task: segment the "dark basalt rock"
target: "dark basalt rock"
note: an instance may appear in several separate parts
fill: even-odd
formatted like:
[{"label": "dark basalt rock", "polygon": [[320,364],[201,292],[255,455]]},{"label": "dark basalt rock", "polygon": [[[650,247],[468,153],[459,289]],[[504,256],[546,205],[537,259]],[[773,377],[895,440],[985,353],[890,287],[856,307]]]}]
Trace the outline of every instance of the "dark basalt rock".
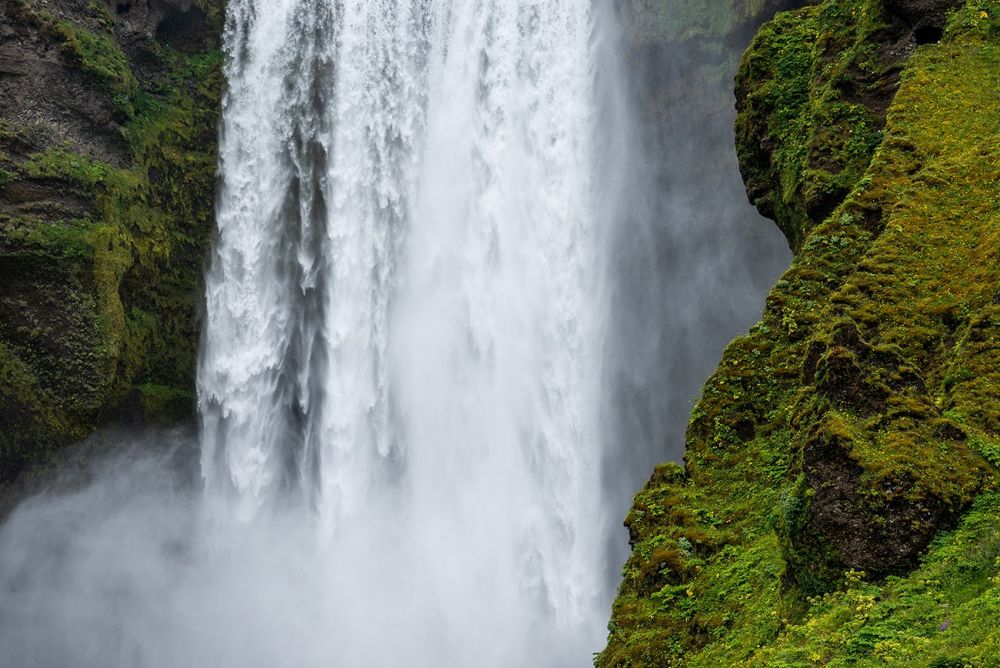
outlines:
[{"label": "dark basalt rock", "polygon": [[[941,416],[917,367],[892,345],[873,346],[864,339],[856,323],[848,318],[831,323],[829,333],[810,342],[803,364],[802,384],[814,392],[795,422],[809,426],[801,447],[801,464],[789,472],[798,479],[794,501],[782,527],[789,578],[807,594],[826,592],[849,568],[877,577],[911,571],[936,532],[951,525],[984,474],[978,464],[963,456],[943,455],[939,448],[922,449],[920,444],[943,440],[952,442],[955,452],[965,452],[966,433]],[[886,433],[895,433],[894,440],[884,441]]]},{"label": "dark basalt rock", "polygon": [[0,118],[12,128],[31,128],[31,135],[23,136],[7,149],[26,155],[49,143],[66,142],[76,147],[83,155],[118,166],[125,162],[125,146],[111,101],[87,75],[75,66],[57,41],[42,31],[26,14],[12,7],[0,8]]},{"label": "dark basalt rock", "polygon": [[935,28],[939,31],[943,31],[948,12],[965,4],[962,0],[884,0],[883,4],[887,12],[891,15],[899,18],[915,30],[922,28]]},{"label": "dark basalt rock", "polygon": [[914,482],[903,478],[884,481],[873,504],[873,490],[864,478],[865,470],[851,459],[852,439],[823,425],[816,428],[804,448],[804,484],[809,491],[807,509],[790,535],[791,549],[787,551],[790,573],[805,592],[822,592],[848,569],[865,572],[870,578],[907,572],[915,566],[920,555],[937,531],[952,525],[958,513],[944,501],[933,495],[911,498],[906,494]]},{"label": "dark basalt rock", "polygon": [[145,37],[153,36],[160,42],[182,51],[192,53],[217,48],[219,43],[219,33],[208,16],[202,3],[191,0],[112,0],[110,6],[126,30]]}]

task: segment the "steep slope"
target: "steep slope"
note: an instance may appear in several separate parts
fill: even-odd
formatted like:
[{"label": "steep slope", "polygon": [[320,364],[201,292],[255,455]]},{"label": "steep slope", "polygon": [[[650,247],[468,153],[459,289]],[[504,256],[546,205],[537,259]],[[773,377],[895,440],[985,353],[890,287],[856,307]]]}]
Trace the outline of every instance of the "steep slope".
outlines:
[{"label": "steep slope", "polygon": [[217,35],[221,32],[221,0],[141,0],[137,1],[9,0],[0,5],[0,298],[0,482],[44,458],[53,447],[80,438],[106,419],[132,420],[187,413],[192,396],[202,258],[210,232],[215,180],[216,119],[221,82]]},{"label": "steep slope", "polygon": [[1000,463],[1000,346],[1000,4],[994,0],[965,3],[831,0],[778,17],[761,31],[745,58],[738,81],[738,144],[749,193],[764,213],[774,216],[798,255],[768,299],[762,321],[731,346],[690,419],[684,468],[664,464],[637,498],[627,521],[633,549],[611,620],[609,646],[597,659],[598,666],[739,665],[994,665],[1000,654],[1000,636],[991,623],[1000,607],[1000,542],[997,538],[996,466]]}]

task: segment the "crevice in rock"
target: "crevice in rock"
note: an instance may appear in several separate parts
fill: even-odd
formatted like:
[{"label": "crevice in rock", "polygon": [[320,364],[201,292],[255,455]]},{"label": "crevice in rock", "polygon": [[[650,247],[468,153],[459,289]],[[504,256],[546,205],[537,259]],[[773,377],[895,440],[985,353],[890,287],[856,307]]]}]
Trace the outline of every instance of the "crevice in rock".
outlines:
[{"label": "crevice in rock", "polygon": [[150,4],[161,17],[156,24],[155,34],[157,40],[181,51],[194,52],[206,48],[215,37],[208,29],[209,22],[204,11],[196,6],[185,6],[179,3],[171,2],[161,3],[155,2]]},{"label": "crevice in rock", "polygon": [[914,37],[917,45],[923,45],[936,43],[940,41],[943,36],[943,28],[935,25],[924,25],[915,29],[914,33]]}]

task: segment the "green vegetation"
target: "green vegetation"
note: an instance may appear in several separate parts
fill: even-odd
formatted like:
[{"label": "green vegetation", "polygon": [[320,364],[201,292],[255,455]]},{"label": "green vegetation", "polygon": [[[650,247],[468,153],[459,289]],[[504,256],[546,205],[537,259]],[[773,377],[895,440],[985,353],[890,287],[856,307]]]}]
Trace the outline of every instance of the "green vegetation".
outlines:
[{"label": "green vegetation", "polygon": [[103,83],[111,95],[117,110],[131,118],[135,113],[130,104],[138,89],[138,84],[133,75],[125,55],[109,35],[93,33],[79,28],[71,22],[63,21],[47,27],[63,39],[63,47],[71,53],[83,72],[95,77]]},{"label": "green vegetation", "polygon": [[[746,56],[738,84],[744,101],[737,129],[748,187],[759,201],[771,198],[774,216],[797,250],[796,260],[768,298],[763,319],[746,335],[731,344],[691,418],[684,469],[663,465],[637,497],[627,520],[633,547],[609,627],[609,648],[596,658],[597,666],[850,666],[854,665],[991,666],[1000,658],[1000,539],[997,535],[1000,420],[1000,1],[976,0],[950,14],[942,42],[919,46],[906,61],[875,58],[897,40],[875,2],[829,0],[778,18],[764,29]],[[822,208],[810,207],[813,192],[833,192]],[[892,68],[900,69],[899,93],[894,92]]]},{"label": "green vegetation", "polygon": [[1000,535],[996,530],[1000,507],[1000,495],[992,492],[980,496],[956,530],[942,533],[932,544],[919,568],[905,577],[890,576],[880,583],[867,583],[864,573],[848,572],[843,588],[808,600],[808,614],[796,623],[789,623],[774,642],[741,662],[748,666],[881,666],[912,665],[942,668],[952,666],[989,667],[1000,657],[1000,634],[994,626],[1000,613]]},{"label": "green vegetation", "polygon": [[8,280],[7,290],[0,290],[0,417],[7,418],[0,433],[0,479],[39,458],[54,446],[83,436],[135,396],[148,418],[179,418],[191,411],[198,326],[196,322],[203,259],[211,230],[216,161],[215,137],[221,86],[221,53],[184,54],[156,41],[145,44],[143,77],[134,73],[129,58],[118,45],[115,19],[100,2],[91,2],[84,14],[57,18],[26,0],[17,0],[22,28],[36,31],[61,47],[69,66],[96,83],[95,93],[116,119],[118,137],[109,129],[108,138],[124,146],[125,163],[95,157],[78,144],[57,139],[47,127],[4,125],[0,137],[0,198],[12,204],[0,209],[0,268]]},{"label": "green vegetation", "polygon": [[812,226],[823,221],[851,189],[867,168],[876,147],[881,143],[885,111],[899,77],[901,48],[886,48],[886,35],[896,37],[879,0],[858,0],[851,2],[826,2],[781,15],[760,31],[742,64],[738,80],[737,146],[751,198],[764,214],[775,218],[794,249],[798,250]]}]

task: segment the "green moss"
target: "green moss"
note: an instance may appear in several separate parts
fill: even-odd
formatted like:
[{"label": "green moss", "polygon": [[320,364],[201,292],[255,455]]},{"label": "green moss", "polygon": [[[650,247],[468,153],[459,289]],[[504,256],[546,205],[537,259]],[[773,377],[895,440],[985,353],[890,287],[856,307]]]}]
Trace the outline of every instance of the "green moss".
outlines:
[{"label": "green moss", "polygon": [[0,414],[5,426],[4,438],[0,438],[0,475],[8,475],[27,464],[44,457],[51,445],[43,438],[37,438],[39,432],[53,431],[58,434],[60,427],[51,414],[45,412],[38,387],[38,383],[31,369],[24,363],[6,346],[0,341]]},{"label": "green moss", "polygon": [[799,248],[811,227],[823,220],[860,179],[882,138],[882,107],[893,92],[899,59],[878,48],[877,40],[888,28],[879,0],[856,0],[852,2],[826,2],[781,15],[760,31],[743,59],[737,79],[739,112],[737,120],[738,153],[753,201],[765,215],[775,218],[794,250]]},{"label": "green moss", "polygon": [[97,78],[109,86],[111,92],[130,95],[137,89],[137,83],[124,53],[109,35],[99,34],[80,28],[74,24],[66,21],[60,21],[50,28],[62,38],[64,47],[75,57],[82,71]]},{"label": "green moss", "polygon": [[[656,475],[639,495],[627,522],[633,546],[611,620],[608,649],[596,658],[598,666],[990,665],[1000,653],[994,620],[1000,607],[996,485],[1000,432],[1000,262],[1000,36],[993,26],[1000,2],[971,2],[951,18],[943,43],[921,47],[905,66],[901,86],[884,120],[885,139],[871,149],[836,132],[825,138],[815,118],[839,119],[844,110],[823,111],[831,79],[814,46],[831,39],[855,55],[874,51],[854,39],[870,33],[869,2],[828,1],[779,18],[764,30],[745,60],[744,93],[771,102],[768,113],[738,127],[746,144],[766,138],[783,169],[766,172],[777,193],[787,186],[789,210],[803,203],[811,146],[841,141],[836,155],[853,155],[838,172],[851,184],[826,217],[798,226],[797,258],[769,296],[761,323],[729,346],[718,370],[706,385],[689,425],[684,470]],[[691,558],[680,547],[696,535],[706,547]]]},{"label": "green moss", "polygon": [[115,17],[111,10],[106,3],[101,0],[89,0],[87,6],[87,10],[90,15],[97,18],[102,28],[109,30],[113,30],[116,22]]},{"label": "green moss", "polygon": [[87,219],[70,219],[48,223],[33,219],[6,220],[5,238],[16,243],[22,250],[29,252],[36,249],[55,259],[76,262],[84,262],[91,258],[93,251],[93,242],[92,238],[93,222]]},{"label": "green moss", "polygon": [[[0,148],[16,145],[18,158],[0,152],[6,184],[49,188],[57,198],[34,214],[0,216],[0,265],[5,275],[24,276],[0,294],[0,344],[6,344],[11,368],[26,369],[34,380],[19,385],[34,388],[0,396],[0,414],[9,409],[22,417],[0,430],[2,476],[49,447],[85,435],[137,390],[146,414],[157,419],[176,418],[191,411],[198,332],[197,318],[203,258],[212,227],[216,161],[215,149],[222,60],[220,52],[188,55],[154,43],[147,45],[145,72],[156,72],[139,80],[113,36],[114,18],[91,5],[87,20],[58,20],[26,1],[16,5],[25,25],[57,41],[82,73],[93,80],[119,118],[127,161],[119,167],[88,157],[75,145],[55,142],[51,134],[26,127],[1,127]],[[219,21],[219,3],[203,3],[204,7]],[[25,159],[23,146],[43,147]]]},{"label": "green moss", "polygon": [[142,411],[146,420],[156,423],[169,423],[178,421],[190,416],[195,399],[195,394],[191,391],[151,384],[143,384],[135,388],[139,394]]},{"label": "green moss", "polygon": [[132,71],[126,56],[110,33],[114,26],[114,18],[103,4],[92,1],[88,6],[88,12],[96,17],[104,32],[94,32],[68,20],[58,20],[50,11],[38,8],[37,4],[26,0],[16,0],[12,8],[19,18],[29,25],[33,25],[59,42],[66,54],[74,61],[81,71],[94,78],[110,97],[116,111],[126,119],[134,114],[130,98],[137,92],[139,85]]},{"label": "green moss", "polygon": [[778,638],[737,665],[827,665],[832,666],[939,665],[990,666],[1000,654],[1000,635],[993,621],[1000,612],[1000,537],[995,528],[1000,509],[1000,495],[990,493],[980,497],[955,531],[938,535],[919,568],[906,577],[893,577],[877,584],[866,582],[862,573],[849,574],[842,589],[810,600],[808,615],[798,623],[786,627]]}]

